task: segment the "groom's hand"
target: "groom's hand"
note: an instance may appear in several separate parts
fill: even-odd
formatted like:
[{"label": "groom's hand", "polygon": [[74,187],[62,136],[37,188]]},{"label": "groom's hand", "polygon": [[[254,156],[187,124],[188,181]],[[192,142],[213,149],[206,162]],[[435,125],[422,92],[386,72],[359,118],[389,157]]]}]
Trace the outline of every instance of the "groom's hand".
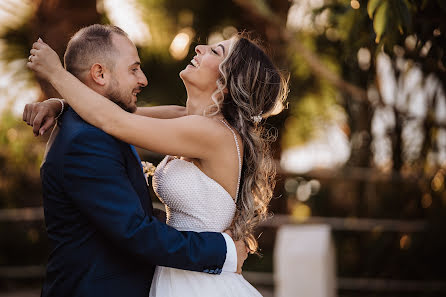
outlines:
[{"label": "groom's hand", "polygon": [[[242,272],[242,267],[244,263],[248,256],[248,249],[244,241],[242,240],[235,241],[234,239],[235,248],[236,246],[237,258],[237,269],[236,273],[241,274]],[[232,232],[230,230],[226,230],[225,233],[226,233],[233,238]]]}]

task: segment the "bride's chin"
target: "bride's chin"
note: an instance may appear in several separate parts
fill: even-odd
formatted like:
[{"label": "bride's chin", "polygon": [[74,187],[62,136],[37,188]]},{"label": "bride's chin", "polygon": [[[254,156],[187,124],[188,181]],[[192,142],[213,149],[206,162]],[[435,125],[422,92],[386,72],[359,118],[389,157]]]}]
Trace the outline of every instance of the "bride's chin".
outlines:
[{"label": "bride's chin", "polygon": [[182,70],[179,74],[179,76],[183,81],[187,80],[188,73],[187,69]]},{"label": "bride's chin", "polygon": [[179,74],[180,77],[183,82],[184,85],[186,86],[190,81],[190,77],[189,79],[188,74],[186,70],[182,70]]}]

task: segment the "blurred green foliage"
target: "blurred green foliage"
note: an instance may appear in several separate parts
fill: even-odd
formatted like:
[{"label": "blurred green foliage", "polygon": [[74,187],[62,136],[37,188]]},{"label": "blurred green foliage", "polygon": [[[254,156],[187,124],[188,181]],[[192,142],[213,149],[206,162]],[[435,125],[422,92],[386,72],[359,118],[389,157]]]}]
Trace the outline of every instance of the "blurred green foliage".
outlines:
[{"label": "blurred green foliage", "polygon": [[284,149],[299,145],[303,145],[316,138],[322,134],[329,125],[337,124],[345,113],[341,106],[337,103],[337,93],[333,86],[323,81],[319,81],[319,91],[308,92],[292,104],[290,108],[290,116],[286,119],[284,127],[285,132],[282,139],[282,148]]},{"label": "blurred green foliage", "polygon": [[0,118],[0,189],[0,208],[10,208],[32,206],[41,206],[39,168],[42,161],[45,145],[44,141],[37,141],[26,124],[9,111],[4,111]]}]

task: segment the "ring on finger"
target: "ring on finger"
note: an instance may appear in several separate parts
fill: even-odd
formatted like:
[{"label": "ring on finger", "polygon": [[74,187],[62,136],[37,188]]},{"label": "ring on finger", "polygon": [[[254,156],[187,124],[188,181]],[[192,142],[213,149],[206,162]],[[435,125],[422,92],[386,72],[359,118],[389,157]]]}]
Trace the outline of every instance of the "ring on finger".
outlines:
[{"label": "ring on finger", "polygon": [[32,62],[32,59],[33,55],[31,55],[28,57],[28,61],[31,62]]}]

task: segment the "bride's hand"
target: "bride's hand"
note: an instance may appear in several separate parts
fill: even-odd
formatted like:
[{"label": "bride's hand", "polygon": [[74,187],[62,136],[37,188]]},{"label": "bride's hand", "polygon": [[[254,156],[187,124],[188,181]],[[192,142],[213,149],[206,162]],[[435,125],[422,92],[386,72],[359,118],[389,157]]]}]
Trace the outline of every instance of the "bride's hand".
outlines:
[{"label": "bride's hand", "polygon": [[34,43],[29,56],[27,65],[29,69],[33,70],[37,76],[50,82],[52,79],[57,77],[59,71],[64,70],[60,61],[59,57],[56,52],[39,38],[37,42]]},{"label": "bride's hand", "polygon": [[47,131],[56,123],[56,119],[57,115],[61,113],[61,106],[60,102],[47,100],[46,101],[35,103],[26,104],[23,113],[23,120],[29,125],[33,127],[33,132],[35,136],[43,135]]}]

